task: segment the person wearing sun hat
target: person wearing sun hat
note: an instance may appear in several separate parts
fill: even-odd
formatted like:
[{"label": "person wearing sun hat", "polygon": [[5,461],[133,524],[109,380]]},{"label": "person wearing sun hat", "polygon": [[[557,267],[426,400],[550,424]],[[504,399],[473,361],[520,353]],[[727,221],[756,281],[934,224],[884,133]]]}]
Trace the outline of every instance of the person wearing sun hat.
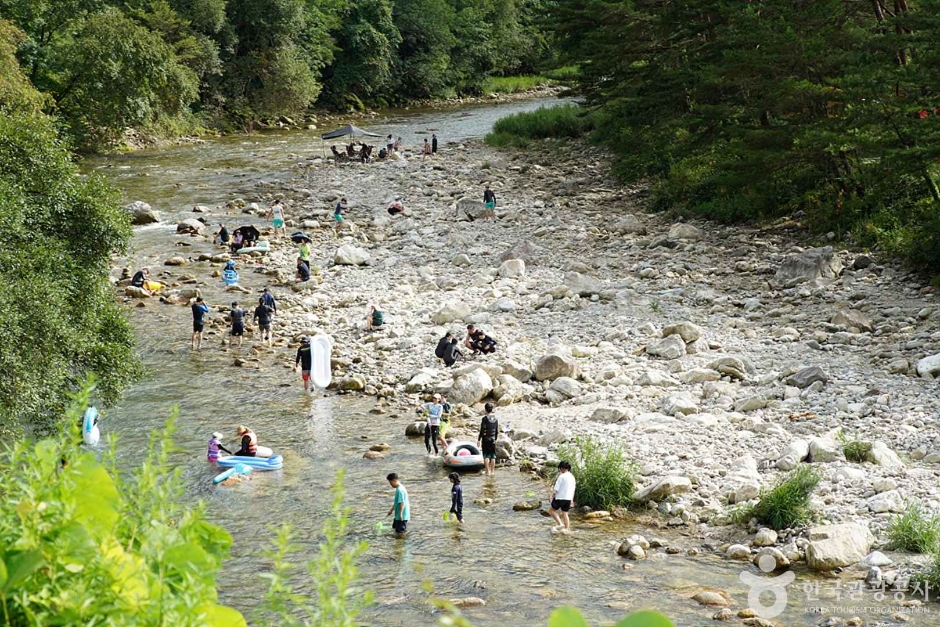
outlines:
[{"label": "person wearing sun hat", "polygon": [[233,455],[255,457],[257,454],[257,436],[247,427],[239,425],[236,430],[236,435],[241,438],[240,449]]},{"label": "person wearing sun hat", "polygon": [[225,452],[231,455],[231,452],[227,449],[221,443],[223,436],[220,432],[213,432],[209,441],[208,440],[207,459],[208,462],[217,462],[219,458],[219,454],[220,450]]}]

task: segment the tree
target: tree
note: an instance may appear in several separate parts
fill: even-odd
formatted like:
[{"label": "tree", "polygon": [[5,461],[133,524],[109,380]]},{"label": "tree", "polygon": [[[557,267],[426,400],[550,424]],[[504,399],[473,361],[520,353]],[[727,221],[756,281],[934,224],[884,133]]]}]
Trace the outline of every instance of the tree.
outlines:
[{"label": "tree", "polygon": [[445,95],[450,84],[449,75],[451,67],[451,52],[456,42],[452,29],[455,19],[455,9],[445,0],[400,0],[394,4],[394,19],[402,39],[398,49],[394,65],[394,90],[400,100],[427,98]]},{"label": "tree", "polygon": [[335,106],[344,108],[350,105],[361,107],[362,101],[380,101],[393,100],[388,92],[391,82],[391,71],[395,51],[401,42],[401,37],[392,17],[392,3],[388,0],[353,0],[347,7],[343,17],[342,24],[336,36],[338,50],[324,77],[326,88],[325,101]]},{"label": "tree", "polygon": [[[132,351],[133,337],[107,281],[112,254],[124,249],[131,233],[127,218],[117,205],[118,193],[97,176],[81,177],[49,119],[35,110],[42,97],[26,85],[24,76],[9,77],[20,93],[19,97],[4,96],[0,104],[0,234],[0,325],[6,338],[0,347],[0,429],[50,426],[50,416],[63,412],[67,396],[91,373],[99,377],[101,401],[114,401],[123,385],[137,377],[140,368]],[[0,44],[0,67],[11,65],[10,49]]]}]

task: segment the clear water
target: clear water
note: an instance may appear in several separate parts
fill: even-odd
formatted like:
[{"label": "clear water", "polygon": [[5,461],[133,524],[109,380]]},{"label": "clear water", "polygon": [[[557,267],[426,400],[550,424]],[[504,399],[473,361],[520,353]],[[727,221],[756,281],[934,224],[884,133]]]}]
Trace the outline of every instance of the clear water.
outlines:
[{"label": "clear water", "polygon": [[[366,623],[385,626],[429,625],[435,620],[421,583],[431,581],[436,595],[446,598],[484,597],[487,606],[465,610],[475,625],[543,625],[553,608],[567,604],[578,606],[595,624],[618,619],[634,608],[653,607],[668,613],[678,625],[709,625],[715,610],[703,608],[689,598],[705,586],[729,591],[739,608],[746,607],[748,587],[738,579],[743,568],[758,574],[756,568],[714,557],[658,554],[645,562],[629,562],[616,555],[616,541],[633,532],[662,537],[685,549],[699,544],[676,531],[660,532],[634,524],[577,525],[577,533],[569,537],[550,534],[550,520],[535,512],[512,512],[512,504],[533,494],[547,500],[548,487],[513,469],[500,470],[494,482],[472,474],[464,477],[466,527],[462,531],[442,520],[451,500],[446,470],[425,456],[423,443],[402,435],[413,415],[372,415],[373,400],[351,396],[304,396],[298,376],[286,367],[294,356],[284,349],[252,351],[249,341],[239,354],[260,359],[261,370],[233,367],[233,354],[220,347],[220,336],[209,336],[203,352],[193,353],[188,348],[190,316],[187,309],[154,304],[130,310],[149,377],[129,391],[122,402],[103,416],[102,429],[119,434],[122,464],[133,465],[152,430],[160,427],[175,406],[180,408],[176,441],[183,451],[173,456],[187,483],[186,499],[206,501],[209,517],[229,530],[235,539],[231,557],[220,576],[220,600],[249,614],[263,590],[261,552],[270,546],[272,525],[293,524],[303,550],[298,559],[310,559],[317,552],[318,530],[329,510],[329,490],[339,469],[346,469],[347,502],[352,509],[351,537],[370,543],[360,565],[362,583],[374,592],[379,602],[364,614]],[[214,207],[241,194],[251,201],[254,184],[297,176],[296,163],[323,150],[318,129],[225,138],[205,144],[146,151],[89,161],[83,164],[112,178],[124,191],[127,199],[149,201],[170,223],[197,203]],[[433,128],[442,143],[481,137],[501,115],[559,101],[555,100],[425,111],[398,112],[372,125],[357,123],[383,135],[390,132],[415,145]],[[236,424],[249,424],[265,444],[284,456],[284,470],[254,473],[246,484],[213,487],[210,480],[219,471],[205,462],[205,445],[211,431],[221,430],[231,444]],[[821,580],[822,600],[807,599],[801,585],[818,581],[799,569],[797,583],[789,585],[789,609],[775,620],[784,625],[815,625],[821,616],[807,610],[814,605],[884,607],[867,593],[861,601],[834,598],[833,581]],[[411,495],[412,517],[409,536],[402,541],[374,530],[391,506],[392,492],[383,477],[393,471],[400,474]],[[169,226],[139,228],[128,264],[138,266],[170,250]],[[377,441],[391,445],[385,460],[365,461],[361,455]],[[253,290],[261,288],[263,277],[243,271],[242,283]],[[228,299],[219,286],[205,290],[210,303]],[[930,613],[914,617],[910,625],[940,624]],[[847,609],[823,615],[857,616],[862,610]],[[206,244],[186,249],[187,256],[211,250]],[[204,278],[209,270],[194,265],[195,273]],[[491,498],[491,505],[475,505],[473,500]],[[864,624],[878,624],[872,615]]]}]

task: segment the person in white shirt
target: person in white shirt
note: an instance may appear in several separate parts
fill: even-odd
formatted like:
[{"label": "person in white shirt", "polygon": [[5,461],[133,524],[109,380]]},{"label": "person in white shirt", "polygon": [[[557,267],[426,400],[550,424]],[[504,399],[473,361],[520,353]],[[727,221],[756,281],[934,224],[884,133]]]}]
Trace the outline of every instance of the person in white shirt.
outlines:
[{"label": "person in white shirt", "polygon": [[563,460],[558,465],[559,473],[552,491],[551,497],[550,514],[558,525],[553,528],[553,532],[571,533],[568,512],[574,505],[576,482],[575,478],[571,471],[571,463]]}]

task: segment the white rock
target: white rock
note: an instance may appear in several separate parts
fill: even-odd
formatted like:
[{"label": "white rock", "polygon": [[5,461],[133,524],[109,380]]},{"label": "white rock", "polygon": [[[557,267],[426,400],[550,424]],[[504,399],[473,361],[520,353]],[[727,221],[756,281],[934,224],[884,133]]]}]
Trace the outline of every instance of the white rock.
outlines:
[{"label": "white rock", "polygon": [[808,566],[813,570],[822,571],[828,571],[838,568],[856,564],[867,555],[871,546],[874,542],[874,538],[866,525],[857,523],[844,523],[833,525],[812,527],[808,533],[809,543],[806,549],[806,558]]},{"label": "white rock", "polygon": [[845,461],[844,453],[841,445],[837,442],[829,438],[812,438],[809,443],[809,461],[813,463],[825,463],[837,461]]},{"label": "white rock", "polygon": [[739,560],[746,560],[750,559],[751,553],[749,547],[741,544],[734,544],[727,548],[725,555],[730,559]]},{"label": "white rock", "polygon": [[691,481],[688,477],[671,475],[661,478],[649,486],[641,490],[634,495],[634,499],[640,502],[652,500],[658,501],[672,495],[688,492],[692,486]]},{"label": "white rock", "polygon": [[444,325],[452,323],[458,320],[465,320],[472,315],[472,310],[469,304],[462,302],[447,302],[432,316],[432,321],[438,325]]},{"label": "white rock", "polygon": [[338,265],[364,265],[369,261],[371,257],[368,251],[350,244],[345,244],[336,250],[334,254],[334,263]]},{"label": "white rock", "polygon": [[492,380],[484,369],[480,368],[458,377],[454,382],[447,395],[448,400],[452,403],[460,403],[472,405],[480,401],[488,395],[493,389]]},{"label": "white rock", "polygon": [[652,342],[647,346],[646,351],[650,355],[662,357],[666,359],[677,359],[686,354],[686,349],[685,344],[679,335],[671,335],[663,339]]},{"label": "white rock", "polygon": [[757,547],[763,547],[772,546],[777,543],[778,533],[772,529],[766,528],[762,528],[756,534],[753,541],[753,545]]},{"label": "white rock", "polygon": [[677,324],[664,327],[662,333],[663,337],[667,337],[674,334],[678,334],[685,343],[692,343],[699,339],[702,335],[702,331],[700,327],[690,322],[685,321]]},{"label": "white rock", "polygon": [[526,268],[525,261],[521,259],[510,259],[510,260],[503,261],[498,270],[498,276],[505,278],[511,278],[524,277],[526,273]]},{"label": "white rock", "polygon": [[940,374],[940,353],[923,358],[918,361],[916,368],[918,375],[924,378],[933,378]]},{"label": "white rock", "polygon": [[568,399],[574,398],[580,396],[582,392],[581,386],[574,378],[563,376],[554,379],[550,387],[550,389],[559,393]]},{"label": "white rock", "polygon": [[564,347],[555,347],[552,351],[547,354],[542,356],[536,363],[534,375],[538,381],[554,380],[560,377],[566,377],[577,378],[580,373],[580,367],[578,363]]},{"label": "white rock", "polygon": [[702,232],[697,228],[689,224],[677,223],[670,228],[668,234],[669,237],[675,239],[683,239],[693,241],[698,240],[702,238]]}]

